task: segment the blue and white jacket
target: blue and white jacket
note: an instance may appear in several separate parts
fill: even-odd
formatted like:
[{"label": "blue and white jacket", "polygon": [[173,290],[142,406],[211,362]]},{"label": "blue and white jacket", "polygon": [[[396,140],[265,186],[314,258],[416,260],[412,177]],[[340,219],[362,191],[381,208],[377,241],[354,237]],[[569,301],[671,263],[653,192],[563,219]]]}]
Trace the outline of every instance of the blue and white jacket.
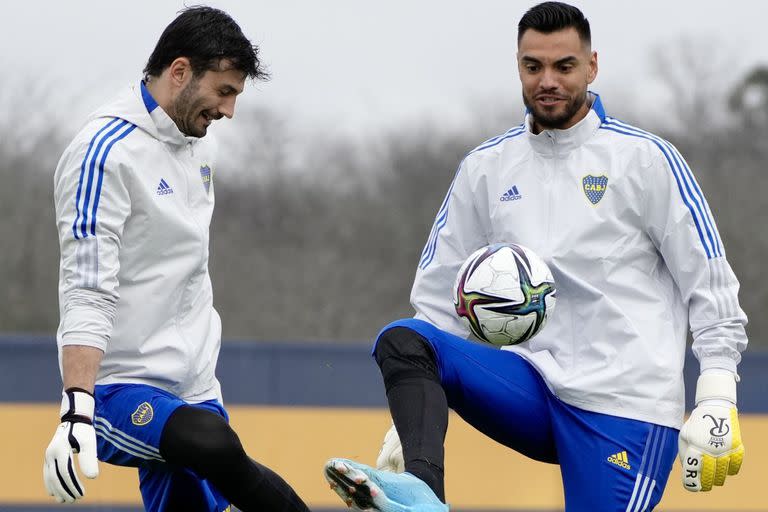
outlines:
[{"label": "blue and white jacket", "polygon": [[210,223],[214,205],[213,166],[210,140],[184,136],[141,84],[136,84],[93,115],[61,156],[55,174],[55,206],[61,253],[59,289],[60,321],[57,337],[58,345],[87,345],[105,351],[96,384],[137,383],[159,387],[191,402],[220,398],[220,387],[214,373],[220,347],[221,321],[212,304],[212,289],[208,269]]},{"label": "blue and white jacket", "polygon": [[702,369],[723,368],[735,373],[747,340],[744,330],[747,319],[737,300],[739,284],[729,264],[712,213],[688,165],[672,144],[656,136],[605,115],[599,96],[592,94],[592,108],[586,117],[570,129],[532,132],[530,114],[525,123],[479,146],[464,159],[438,215],[421,257],[411,295],[417,317],[464,338],[469,334],[455,313],[451,289],[460,266],[470,253],[489,243],[516,242],[533,249],[549,264],[557,284],[557,307],[543,331],[526,344],[507,348],[520,354],[537,368],[554,394],[567,403],[583,409],[680,428],[684,412],[683,366],[688,328],[693,335],[693,349]]}]

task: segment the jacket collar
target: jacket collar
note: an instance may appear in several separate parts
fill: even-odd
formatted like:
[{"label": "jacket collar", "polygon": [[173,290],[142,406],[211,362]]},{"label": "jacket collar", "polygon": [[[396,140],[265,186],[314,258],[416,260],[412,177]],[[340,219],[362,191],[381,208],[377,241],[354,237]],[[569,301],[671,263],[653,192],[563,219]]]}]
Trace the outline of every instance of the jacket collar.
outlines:
[{"label": "jacket collar", "polygon": [[535,151],[545,154],[562,154],[580,146],[593,135],[605,119],[605,113],[602,103],[598,94],[588,92],[588,98],[591,102],[591,108],[585,117],[575,125],[565,130],[554,129],[550,130],[543,130],[538,134],[532,133],[533,119],[531,113],[527,113],[525,121],[527,129],[527,134],[531,144]]},{"label": "jacket collar", "polygon": [[151,94],[146,86],[145,80],[141,80],[140,85],[141,93],[144,104],[148,112],[151,114],[153,110],[159,107],[157,102]]},{"label": "jacket collar", "polygon": [[175,123],[162,108],[158,106],[142,82],[131,86],[111,102],[104,106],[92,115],[91,118],[106,117],[115,117],[123,119],[133,124],[158,140],[173,146],[181,146],[199,141],[199,138],[184,135],[178,128]]}]

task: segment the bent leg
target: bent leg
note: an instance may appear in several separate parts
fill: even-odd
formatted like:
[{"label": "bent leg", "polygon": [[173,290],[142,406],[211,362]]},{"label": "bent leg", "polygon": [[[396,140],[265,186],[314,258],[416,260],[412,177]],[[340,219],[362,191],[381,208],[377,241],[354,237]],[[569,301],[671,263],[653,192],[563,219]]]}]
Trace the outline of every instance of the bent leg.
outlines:
[{"label": "bent leg", "polygon": [[219,402],[212,401],[191,405],[165,391],[150,386],[131,384],[96,386],[96,412],[94,424],[97,434],[99,460],[116,465],[139,467],[140,484],[145,510],[152,512],[168,512],[177,510],[209,512],[223,512],[231,502],[245,512],[256,510],[274,510],[279,512],[308,511],[307,507],[285,481],[272,471],[247,457],[237,436],[227,423],[227,414]]},{"label": "bent leg", "polygon": [[170,510],[188,510],[192,512],[221,512],[228,506],[229,502],[191,471],[170,465],[161,454],[160,446],[162,433],[169,419],[177,409],[184,406],[185,402],[172,394],[151,386],[134,384],[97,385],[95,389],[96,411],[94,421],[97,437],[99,459],[110,464],[139,468],[140,487],[145,509],[150,512],[166,512]]},{"label": "bent leg", "polygon": [[548,402],[551,396],[535,370],[518,355],[465,340],[419,320],[410,319],[392,323],[383,330],[376,342],[374,353],[383,375],[391,413],[402,442],[406,470],[420,477],[443,499],[443,445],[447,424],[447,408],[451,407],[470,424],[493,439],[531,458],[548,462],[557,461],[549,415]]},{"label": "bent leg", "polygon": [[244,450],[238,436],[223,417],[223,407],[219,413],[207,409],[206,404],[189,405],[178,408],[167,421],[160,443],[160,452],[170,464],[189,469],[210,483],[233,504],[245,512],[263,510],[282,512],[305,511],[309,510],[293,489],[277,474],[268,468],[250,459]]},{"label": "bent leg", "polygon": [[393,327],[382,332],[377,341],[374,354],[383,376],[390,411],[401,441],[406,471],[416,476],[426,483],[441,500],[445,501],[444,484],[444,449],[443,445],[448,423],[448,403],[440,382],[435,357],[430,346],[421,335],[411,329],[403,327]]}]

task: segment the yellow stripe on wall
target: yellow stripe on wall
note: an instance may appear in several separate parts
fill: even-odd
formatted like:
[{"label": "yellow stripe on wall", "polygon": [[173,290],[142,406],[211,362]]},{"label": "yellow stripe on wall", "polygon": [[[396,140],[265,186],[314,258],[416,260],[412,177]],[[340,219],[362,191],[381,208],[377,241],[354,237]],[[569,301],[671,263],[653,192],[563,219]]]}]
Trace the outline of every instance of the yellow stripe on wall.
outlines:
[{"label": "yellow stripe on wall", "polygon": [[[381,440],[390,423],[388,411],[380,409],[305,408],[234,406],[228,408],[233,426],[238,432],[249,455],[280,473],[312,507],[340,507],[341,501],[328,488],[320,470],[326,459],[337,456],[351,458],[374,465]],[[550,510],[563,508],[562,488],[558,467],[531,461],[492,441],[470,427],[456,416],[452,414],[446,447],[446,487],[449,501],[454,509],[534,509]],[[0,465],[0,504],[16,504],[49,503],[42,482],[43,454],[57,424],[58,405],[0,404],[0,439],[5,439],[6,463]],[[681,488],[679,463],[675,465],[660,509],[666,512],[688,510],[768,511],[768,499],[762,491],[764,470],[761,462],[768,460],[768,415],[742,415],[741,422],[746,454],[740,475],[727,478],[725,486],[708,493],[692,494]],[[95,481],[85,481],[86,497],[82,504],[140,504],[137,470],[100,464],[101,476]]]}]

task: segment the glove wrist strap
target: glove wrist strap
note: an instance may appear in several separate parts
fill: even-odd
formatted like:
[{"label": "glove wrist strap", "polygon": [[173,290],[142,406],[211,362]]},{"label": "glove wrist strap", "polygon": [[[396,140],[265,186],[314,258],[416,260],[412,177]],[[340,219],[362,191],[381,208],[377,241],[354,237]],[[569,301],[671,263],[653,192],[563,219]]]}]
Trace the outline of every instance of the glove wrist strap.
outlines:
[{"label": "glove wrist strap", "polygon": [[732,404],[736,405],[736,380],[733,374],[729,373],[706,373],[699,376],[697,384],[695,402],[697,405],[701,402],[707,400],[726,400]]},{"label": "glove wrist strap", "polygon": [[83,423],[92,424],[94,414],[95,402],[94,396],[87,391],[79,388],[68,388],[62,394],[62,399],[60,411],[61,422]]}]

